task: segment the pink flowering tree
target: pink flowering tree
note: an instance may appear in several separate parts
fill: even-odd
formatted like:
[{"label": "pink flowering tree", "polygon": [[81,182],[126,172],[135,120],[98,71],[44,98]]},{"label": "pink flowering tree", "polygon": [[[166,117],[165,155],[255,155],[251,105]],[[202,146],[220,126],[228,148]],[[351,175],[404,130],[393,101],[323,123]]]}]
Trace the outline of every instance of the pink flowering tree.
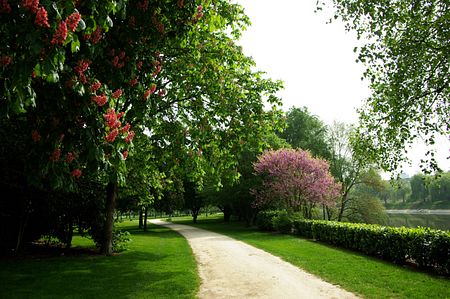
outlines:
[{"label": "pink flowering tree", "polygon": [[325,160],[313,158],[308,151],[289,149],[281,149],[275,151],[271,150],[263,153],[254,165],[255,172],[263,178],[263,182],[260,188],[254,191],[256,198],[255,205],[261,208],[270,207],[283,208],[292,211],[302,211],[306,219],[311,217],[311,210],[314,205],[319,204],[329,206],[334,204],[340,193],[340,185],[336,182],[329,172],[329,165]]},{"label": "pink flowering tree", "polygon": [[214,1],[192,0],[154,1],[106,1],[84,0],[72,1],[0,0],[0,29],[2,40],[0,46],[1,116],[29,127],[29,137],[35,145],[31,149],[27,172],[32,183],[61,188],[73,187],[79,178],[88,173],[104,181],[106,192],[105,220],[102,253],[111,254],[114,207],[119,185],[126,184],[126,161],[133,153],[133,140],[144,134],[150,139],[152,153],[147,161],[154,165],[144,169],[159,169],[163,165],[190,168],[189,179],[200,183],[207,174],[218,182],[224,173],[236,175],[236,153],[242,148],[243,144],[271,126],[277,116],[277,112],[263,113],[263,98],[276,107],[280,100],[273,96],[282,85],[251,71],[253,61],[243,55],[240,47],[235,44],[242,28],[249,23],[241,7],[224,0]]}]

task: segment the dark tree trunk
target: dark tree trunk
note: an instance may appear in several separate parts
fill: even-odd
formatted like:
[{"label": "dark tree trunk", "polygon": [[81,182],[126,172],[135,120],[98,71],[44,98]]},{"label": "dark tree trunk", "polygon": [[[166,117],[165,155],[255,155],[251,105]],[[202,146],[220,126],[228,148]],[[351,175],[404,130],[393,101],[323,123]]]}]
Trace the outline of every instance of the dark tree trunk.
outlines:
[{"label": "dark tree trunk", "polygon": [[106,202],[106,217],[104,226],[103,231],[103,239],[101,247],[101,253],[105,255],[112,255],[112,241],[113,235],[114,213],[115,205],[118,191],[118,187],[117,182],[109,182],[106,188],[107,193]]},{"label": "dark tree trunk", "polygon": [[230,206],[229,205],[225,205],[223,210],[224,216],[224,220],[225,222],[229,222],[231,217],[232,210]]},{"label": "dark tree trunk", "polygon": [[148,212],[148,208],[149,207],[145,206],[144,211],[144,223],[143,225],[145,233],[147,230],[147,224]]},{"label": "dark tree trunk", "polygon": [[71,248],[73,236],[73,223],[71,218],[69,221],[67,238],[66,241],[66,248]]},{"label": "dark tree trunk", "polygon": [[193,219],[193,223],[197,223],[197,221],[198,213],[194,213],[193,211],[192,215]]},{"label": "dark tree trunk", "polygon": [[139,212],[139,229],[142,229],[143,227],[143,220],[142,207],[140,207]]}]

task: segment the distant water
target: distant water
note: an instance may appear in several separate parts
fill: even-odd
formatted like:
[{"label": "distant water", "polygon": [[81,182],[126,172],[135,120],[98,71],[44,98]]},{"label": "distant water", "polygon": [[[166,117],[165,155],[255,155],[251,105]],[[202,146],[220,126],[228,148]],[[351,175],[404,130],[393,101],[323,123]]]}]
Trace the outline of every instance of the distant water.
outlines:
[{"label": "distant water", "polygon": [[412,227],[416,227],[418,226],[434,228],[434,229],[449,230],[450,232],[450,215],[445,215],[423,214],[410,214],[404,213],[398,214],[390,213],[386,215],[389,216],[386,225],[400,227],[398,226]]}]

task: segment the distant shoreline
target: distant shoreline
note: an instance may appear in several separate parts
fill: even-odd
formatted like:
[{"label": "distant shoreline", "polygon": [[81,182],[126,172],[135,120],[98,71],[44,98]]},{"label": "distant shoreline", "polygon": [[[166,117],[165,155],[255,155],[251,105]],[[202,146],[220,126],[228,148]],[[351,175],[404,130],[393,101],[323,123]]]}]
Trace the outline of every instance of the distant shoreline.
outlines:
[{"label": "distant shoreline", "polygon": [[450,209],[398,209],[394,210],[392,209],[388,209],[385,211],[389,214],[418,214],[425,215],[423,214],[438,215],[450,215]]}]

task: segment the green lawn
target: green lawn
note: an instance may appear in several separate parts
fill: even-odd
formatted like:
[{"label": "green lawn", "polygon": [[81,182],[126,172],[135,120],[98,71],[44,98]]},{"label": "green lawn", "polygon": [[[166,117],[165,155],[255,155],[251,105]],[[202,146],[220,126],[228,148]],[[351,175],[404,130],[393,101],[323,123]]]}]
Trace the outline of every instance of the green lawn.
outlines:
[{"label": "green lawn", "polygon": [[[450,298],[450,279],[409,269],[405,267],[399,266],[347,250],[343,250],[294,236],[260,232],[253,228],[246,228],[243,224],[235,222],[223,223],[217,216],[206,219],[203,216],[195,226],[227,235],[240,240],[278,256],[291,263],[332,283],[336,284],[365,298]],[[192,225],[192,221],[188,218],[172,218],[174,222]]]},{"label": "green lawn", "polygon": [[[185,239],[176,233],[165,228],[151,225],[149,231],[145,233],[137,229],[137,221],[121,223],[121,226],[132,234],[130,249],[116,256],[108,257],[97,255],[65,256],[49,258],[25,258],[0,260],[0,298],[147,298],[195,298],[199,285],[196,263],[191,250]],[[77,236],[74,240],[74,246],[93,246],[91,241]]]}]

